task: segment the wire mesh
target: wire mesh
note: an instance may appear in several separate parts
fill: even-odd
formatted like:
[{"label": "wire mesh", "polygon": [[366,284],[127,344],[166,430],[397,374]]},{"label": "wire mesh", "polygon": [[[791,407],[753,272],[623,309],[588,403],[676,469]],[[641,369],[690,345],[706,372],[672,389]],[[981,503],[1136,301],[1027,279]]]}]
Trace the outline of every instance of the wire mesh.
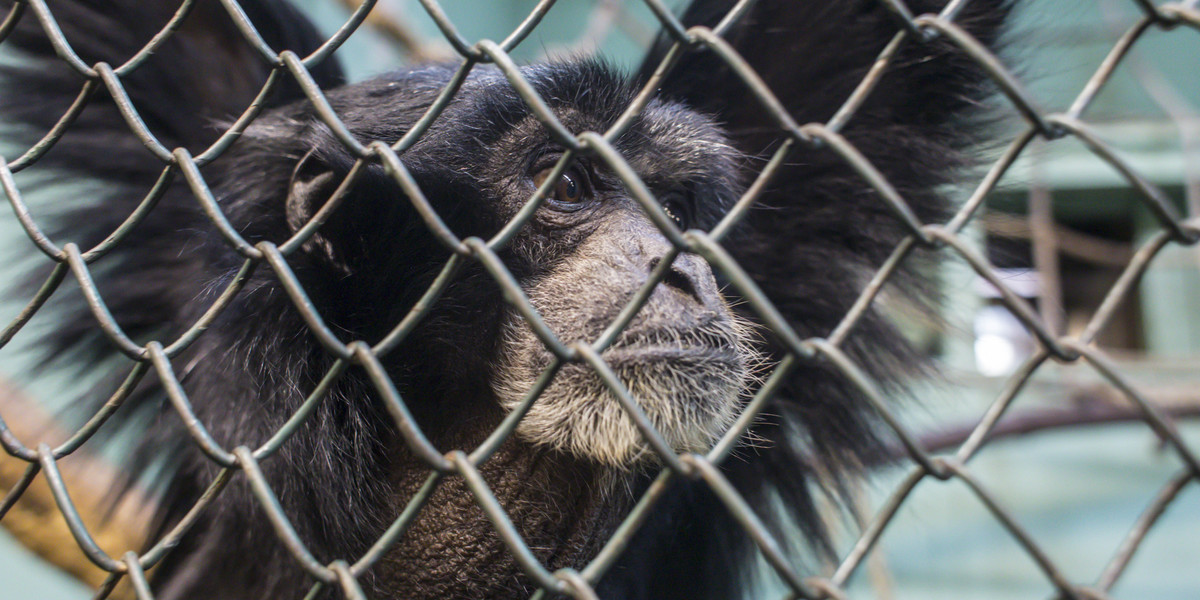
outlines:
[{"label": "wire mesh", "polygon": [[[343,341],[317,313],[287,259],[318,230],[315,219],[282,244],[247,242],[227,220],[199,169],[222,154],[263,108],[254,102],[212,146],[197,154],[163,145],[146,126],[123,89],[122,80],[173,33],[195,0],[185,0],[174,18],[124,65],[87,64],[74,53],[45,0],[18,1],[0,24],[1,42],[21,17],[38,19],[59,56],[79,75],[80,96],[42,140],[14,158],[0,156],[0,186],[30,240],[55,266],[41,288],[0,334],[0,344],[9,343],[69,275],[78,282],[103,333],[134,365],[106,407],[58,447],[26,443],[0,421],[0,443],[8,454],[28,463],[25,475],[0,501],[1,518],[41,473],[77,542],[90,561],[112,575],[97,595],[105,598],[121,578],[129,578],[139,600],[153,597],[146,575],[235,476],[245,477],[280,540],[319,590],[335,586],[348,598],[366,597],[357,579],[380,560],[446,477],[461,477],[523,571],[541,588],[536,598],[552,592],[580,599],[596,598],[594,588],[675,477],[703,479],[747,533],[794,598],[847,598],[846,587],[919,482],[929,479],[962,481],[1030,556],[1062,599],[1105,599],[1157,519],[1187,485],[1200,479],[1200,454],[1179,435],[1169,416],[1143,393],[1094,342],[1156,255],[1172,244],[1190,246],[1200,239],[1200,220],[1180,215],[1166,195],[1095,134],[1084,115],[1129,51],[1148,30],[1200,30],[1200,8],[1196,0],[1155,5],[1147,0],[1132,0],[1143,15],[1118,42],[1065,113],[1047,114],[1037,108],[1012,70],[954,22],[963,2],[951,2],[941,14],[913,15],[897,0],[881,0],[904,25],[856,90],[827,123],[796,123],[759,77],[715,29],[684,27],[659,0],[644,0],[678,48],[702,48],[720,57],[741,79],[787,138],[761,176],[767,178],[793,144],[821,147],[836,154],[873,187],[908,232],[828,337],[806,339],[793,330],[749,277],[720,245],[723,236],[753,202],[757,186],[711,231],[680,230],[612,144],[644,107],[650,94],[641,94],[608,131],[571,134],[524,78],[508,53],[531,33],[555,2],[539,1],[518,28],[501,41],[464,39],[436,0],[420,1],[462,63],[458,74],[417,125],[395,144],[359,142],[331,107],[308,70],[330,56],[376,9],[374,0],[364,0],[325,44],[308,56],[269,48],[235,0],[221,0],[238,29],[272,71],[258,97],[266,97],[286,76],[294,79],[334,135],[357,160],[352,172],[379,163],[399,185],[437,240],[453,254],[423,297],[381,342]],[[496,65],[566,153],[558,167],[560,173],[574,153],[588,153],[609,166],[678,253],[696,253],[723,275],[789,351],[735,425],[707,454],[675,454],[601,355],[649,295],[641,292],[600,338],[591,344],[563,342],[545,323],[496,252],[528,221],[547,190],[539,189],[526,207],[492,239],[459,238],[447,227],[405,167],[402,155],[441,114],[468,72],[482,62]],[[1141,419],[1186,465],[1161,490],[1094,581],[1072,581],[1038,541],[973,473],[969,465],[1033,374],[1051,360],[1089,365],[1139,409]],[[859,388],[901,442],[912,464],[829,577],[806,576],[788,561],[778,541],[718,468],[774,391],[771,381],[810,359],[828,361]],[[881,290],[918,246],[959,257],[1000,292],[1002,304],[1037,338],[1038,348],[1013,375],[967,439],[947,455],[928,452],[898,418],[877,385],[841,347],[852,327],[877,300]],[[1007,286],[962,234],[1004,174],[1033,143],[1073,137],[1122,175],[1157,221],[1160,230],[1140,246],[1080,335],[1060,336],[1029,303]],[[593,560],[580,570],[548,570],[527,545],[478,470],[506,439],[558,367],[573,361],[592,366],[665,466],[658,478]],[[1025,122],[953,217],[941,223],[922,223],[883,175],[839,133],[876,88],[899,43],[926,44],[937,36],[950,40],[987,73]],[[259,465],[284,445],[325,393],[350,365],[364,369],[409,449],[429,467],[425,484],[367,553],[324,564],[312,555],[291,525]],[[502,288],[505,300],[526,320],[554,358],[525,400],[479,448],[443,453],[427,440],[381,362],[429,311],[464,263],[478,262]],[[322,346],[336,361],[293,417],[260,447],[221,447],[196,416],[170,360],[190,346],[240,291],[254,268],[271,269]],[[196,446],[222,470],[186,518],[144,552],[110,556],[97,545],[72,500],[57,463],[89,440],[141,378],[153,370]],[[94,265],[147,215],[174,173],[179,173],[230,247],[244,258],[243,266],[201,319],[176,339],[137,344],[111,316],[93,280]],[[162,178],[120,228],[93,249],[55,243],[32,216],[12,175],[31,166],[59,139],[99,86],[109,91],[133,134],[164,167]],[[642,291],[661,281],[671,260],[663,260]],[[662,69],[644,86],[653,90],[666,71]]]}]

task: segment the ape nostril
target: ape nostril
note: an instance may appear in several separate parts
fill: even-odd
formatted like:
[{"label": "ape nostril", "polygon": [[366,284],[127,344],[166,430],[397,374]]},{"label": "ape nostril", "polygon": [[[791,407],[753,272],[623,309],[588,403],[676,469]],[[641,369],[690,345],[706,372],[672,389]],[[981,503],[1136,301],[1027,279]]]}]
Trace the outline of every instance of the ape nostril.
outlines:
[{"label": "ape nostril", "polygon": [[698,301],[700,300],[699,294],[692,281],[688,276],[678,269],[673,267],[667,273],[661,284],[675,288],[690,296]]},{"label": "ape nostril", "polygon": [[[702,303],[699,293],[692,279],[681,269],[677,266],[673,265],[668,270],[661,282],[662,285],[675,289]],[[661,258],[653,258],[649,263],[649,271],[653,271],[661,262]]]}]

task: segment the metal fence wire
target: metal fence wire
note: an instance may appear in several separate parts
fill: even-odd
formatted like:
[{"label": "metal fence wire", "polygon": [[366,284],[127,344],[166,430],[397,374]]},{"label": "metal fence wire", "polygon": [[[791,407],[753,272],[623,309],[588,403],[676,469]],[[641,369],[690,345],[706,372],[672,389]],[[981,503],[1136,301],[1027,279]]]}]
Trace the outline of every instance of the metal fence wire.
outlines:
[{"label": "metal fence wire", "polygon": [[[769,384],[747,405],[744,417],[707,455],[675,454],[599,355],[601,346],[565,343],[552,335],[494,251],[500,240],[459,239],[446,227],[403,166],[402,154],[439,114],[455,91],[449,88],[415,129],[394,145],[358,142],[331,108],[309,72],[359,29],[375,6],[375,0],[364,0],[328,41],[310,56],[269,49],[235,0],[221,0],[240,31],[274,73],[265,86],[293,77],[329,128],[360,163],[381,163],[407,194],[440,242],[455,250],[446,273],[462,261],[477,261],[486,269],[560,362],[577,361],[592,365],[665,465],[659,478],[688,477],[705,481],[746,531],[795,598],[846,598],[846,585],[921,480],[961,480],[1027,552],[1062,598],[1105,599],[1158,517],[1186,485],[1200,480],[1200,452],[1185,443],[1163,410],[1150,401],[1093,342],[1158,253],[1170,244],[1193,245],[1200,239],[1200,217],[1182,217],[1165,194],[1092,132],[1083,115],[1127,54],[1148,30],[1200,30],[1200,2],[1193,0],[1155,5],[1148,0],[1132,0],[1142,16],[1114,46],[1065,113],[1047,114],[1038,109],[1008,66],[954,23],[963,2],[952,1],[941,14],[912,15],[900,0],[880,0],[903,26],[878,59],[885,67],[901,43],[921,44],[941,35],[979,64],[1023,118],[1023,125],[968,198],[946,223],[905,222],[910,232],[861,292],[860,298],[828,337],[803,339],[786,325],[740,267],[719,246],[728,222],[711,231],[678,231],[667,218],[654,219],[677,251],[699,254],[732,283],[791,353],[776,369],[798,360],[828,360],[859,387],[904,445],[912,465],[829,577],[806,577],[784,558],[782,540],[776,540],[718,468],[772,390]],[[67,128],[86,102],[77,101],[45,137],[16,158],[0,157],[0,185],[30,240],[57,265],[44,285],[0,335],[0,344],[8,343],[49,298],[68,273],[78,281],[105,335],[144,373],[153,370],[163,383],[174,409],[186,420],[195,443],[224,469],[191,513],[202,511],[238,471],[246,478],[281,540],[318,588],[338,587],[347,598],[365,598],[356,578],[372,567],[410,521],[417,518],[439,479],[461,476],[524,572],[541,588],[536,598],[554,592],[582,600],[597,597],[592,587],[612,564],[637,524],[648,516],[665,486],[653,486],[595,558],[583,569],[549,571],[526,545],[478,470],[518,423],[509,417],[479,449],[444,453],[433,447],[413,422],[380,360],[404,331],[393,332],[379,345],[341,341],[314,311],[286,258],[314,233],[307,227],[282,245],[248,243],[226,222],[198,168],[222,154],[260,110],[253,105],[209,148],[196,156],[158,143],[123,92],[122,81],[173,32],[176,18],[124,65],[85,64],[62,35],[46,0],[19,0],[0,24],[1,42],[26,12],[37,18],[59,55],[78,73],[81,87],[108,89],[133,132],[165,167],[182,175],[215,224],[249,265],[265,265],[279,278],[312,331],[337,361],[305,404],[317,403],[334,378],[351,364],[364,368],[396,420],[404,440],[430,466],[427,483],[368,553],[323,564],[313,557],[290,525],[259,467],[303,420],[295,417],[263,447],[221,448],[194,417],[170,360],[193,342],[238,288],[234,282],[205,317],[178,339],[139,345],[128,338],[109,315],[93,281],[93,261],[130,234],[141,215],[136,213],[101,245],[88,249],[54,243],[31,216],[12,174],[34,165]],[[1165,483],[1094,581],[1084,584],[1070,580],[1038,542],[973,474],[968,464],[1035,371],[1051,360],[1089,365],[1139,409],[1141,421],[1181,458],[1185,468]],[[1015,372],[967,439],[952,454],[934,455],[923,449],[882,396],[879,387],[839,346],[910,253],[921,246],[959,257],[1000,291],[1002,304],[1038,339],[1037,349]],[[1080,335],[1062,337],[1046,326],[1034,308],[1006,285],[962,234],[1002,176],[1032,142],[1075,137],[1123,176],[1161,226],[1135,253]],[[801,124],[780,109],[772,93],[716,32],[702,27],[684,28],[660,0],[643,0],[678,46],[714,52],[739,75],[790,142],[834,151],[870,184],[898,215],[912,215],[904,200],[838,132],[878,85],[885,68],[872,69],[829,122]],[[187,528],[184,522],[144,552],[109,556],[92,540],[64,484],[57,462],[77,450],[105,420],[100,414],[58,447],[25,444],[0,420],[0,442],[7,453],[29,464],[23,478],[0,502],[0,517],[10,510],[39,472],[44,475],[75,539],[90,560],[111,574],[97,597],[105,597],[122,578],[129,578],[139,599],[153,598],[144,571],[159,562]],[[524,79],[508,53],[531,33],[555,2],[539,1],[519,27],[501,42],[464,40],[436,0],[420,2],[462,60],[462,71],[493,62],[564,149],[592,154],[612,168],[647,212],[662,210],[611,143],[619,131],[570,134]],[[420,301],[398,328],[420,319],[430,306]],[[425,296],[434,299],[450,279],[439,276]],[[521,227],[532,211],[522,211],[510,228]],[[196,0],[185,0],[176,17],[181,18]],[[628,106],[626,116],[637,114],[642,105]]]}]

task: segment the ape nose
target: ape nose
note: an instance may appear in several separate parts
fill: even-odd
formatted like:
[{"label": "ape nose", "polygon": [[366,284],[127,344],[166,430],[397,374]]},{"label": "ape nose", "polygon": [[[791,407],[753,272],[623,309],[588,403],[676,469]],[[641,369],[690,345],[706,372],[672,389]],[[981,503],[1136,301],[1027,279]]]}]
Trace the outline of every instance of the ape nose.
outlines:
[{"label": "ape nose", "polygon": [[663,235],[647,218],[636,213],[614,223],[597,240],[602,243],[617,246],[615,253],[638,285],[652,274],[666,256],[676,254],[655,291],[652,304],[677,316],[708,314],[721,311],[723,301],[711,268],[701,256],[685,252],[675,254],[670,243]]}]

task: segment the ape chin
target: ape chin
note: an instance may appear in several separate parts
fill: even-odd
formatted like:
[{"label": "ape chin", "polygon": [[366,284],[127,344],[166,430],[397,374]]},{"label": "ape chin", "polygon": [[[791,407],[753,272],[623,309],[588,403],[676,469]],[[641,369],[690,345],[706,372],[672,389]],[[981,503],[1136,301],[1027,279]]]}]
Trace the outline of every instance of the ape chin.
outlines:
[{"label": "ape chin", "polygon": [[[768,524],[799,524],[815,548],[823,544],[810,473],[844,477],[882,446],[875,416],[854,385],[826,363],[795,356],[731,281],[746,276],[796,336],[826,336],[851,309],[866,279],[909,233],[877,191],[831,149],[791,139],[733,68],[710,50],[682,51],[652,98],[610,143],[678,230],[711,231],[733,210],[741,215],[719,241],[741,273],[716,272],[702,257],[673,246],[611,162],[592,149],[569,153],[496,67],[476,64],[432,125],[398,157],[442,222],[459,238],[491,239],[536,198],[534,216],[495,251],[539,317],[537,329],[476,257],[460,257],[454,276],[403,340],[378,357],[387,379],[438,452],[472,451],[513,411],[526,410],[514,432],[478,469],[535,557],[549,569],[581,568],[594,558],[662,465],[613,388],[618,383],[676,453],[705,453],[728,432],[770,376],[772,392],[722,471]],[[224,449],[260,447],[303,410],[306,418],[260,467],[305,549],[323,564],[364,556],[430,478],[430,465],[412,450],[380,393],[378,373],[352,361],[316,403],[306,401],[329,373],[343,368],[295,305],[274,264],[248,264],[229,239],[267,249],[319,224],[311,238],[283,258],[321,320],[342,343],[382,341],[417,305],[453,256],[393,171],[376,157],[361,160],[285,71],[271,93],[258,97],[270,70],[217,0],[199,0],[178,29],[119,82],[142,121],[164,146],[200,156],[255,101],[264,109],[223,153],[183,178],[179,162],[156,161],[103,90],[31,169],[104,182],[95,204],[64,207],[49,233],[87,249],[107,240],[133,213],[137,225],[90,268],[107,311],[132,341],[169,345],[201,321],[206,329],[169,360],[196,421],[181,420],[156,376],[140,382],[107,428],[127,425],[140,441],[130,459],[133,482],[140,468],[156,468],[162,500],[154,520],[160,537],[181,522],[221,470],[187,434],[200,426]],[[898,190],[919,220],[932,223],[945,213],[944,191],[975,141],[968,117],[984,93],[981,71],[948,41],[936,39],[902,44],[878,86],[840,133]],[[796,123],[827,122],[851,95],[900,26],[878,0],[760,1],[722,33],[727,42],[758,73]],[[537,589],[458,475],[441,477],[419,517],[360,579],[372,596],[426,599],[526,598]],[[734,598],[755,564],[754,548],[704,482],[676,478],[597,589],[605,599]],[[157,599],[303,597],[313,583],[274,531],[245,477],[238,475],[152,572]],[[417,126],[456,77],[456,65],[423,66],[348,85],[331,58],[309,68],[328,104],[358,144],[395,143]],[[638,72],[626,75],[598,62],[572,60],[522,67],[521,73],[567,131],[605,132],[621,119],[671,48],[665,33]],[[33,144],[58,123],[84,84],[51,46],[36,19],[25,15],[3,46],[21,50],[21,60],[0,70],[0,115]],[[178,5],[140,0],[59,0],[50,8],[72,48],[87,63],[123,64],[170,22]],[[889,390],[917,371],[919,360],[884,318],[868,308],[841,349]],[[65,298],[43,348],[65,369],[111,365],[117,353],[80,299]],[[286,0],[240,0],[266,45],[306,57],[325,41]],[[582,359],[559,363],[544,341],[546,330],[567,347],[586,348],[606,339],[654,273],[662,276],[626,325],[598,350],[604,370]],[[984,43],[992,43],[1006,15],[1002,0],[977,0],[960,7],[955,22]],[[716,26],[735,0],[696,0],[681,17],[686,26]],[[128,372],[79,401],[80,414],[92,415]],[[795,144],[777,173],[756,181],[771,155],[784,143]],[[941,0],[911,0],[913,14],[941,10]],[[553,378],[530,405],[531,390],[554,368]],[[920,296],[921,285],[901,286],[894,294]],[[142,202],[152,190],[163,192],[146,213]],[[757,190],[749,205],[738,204],[751,185]]]}]

